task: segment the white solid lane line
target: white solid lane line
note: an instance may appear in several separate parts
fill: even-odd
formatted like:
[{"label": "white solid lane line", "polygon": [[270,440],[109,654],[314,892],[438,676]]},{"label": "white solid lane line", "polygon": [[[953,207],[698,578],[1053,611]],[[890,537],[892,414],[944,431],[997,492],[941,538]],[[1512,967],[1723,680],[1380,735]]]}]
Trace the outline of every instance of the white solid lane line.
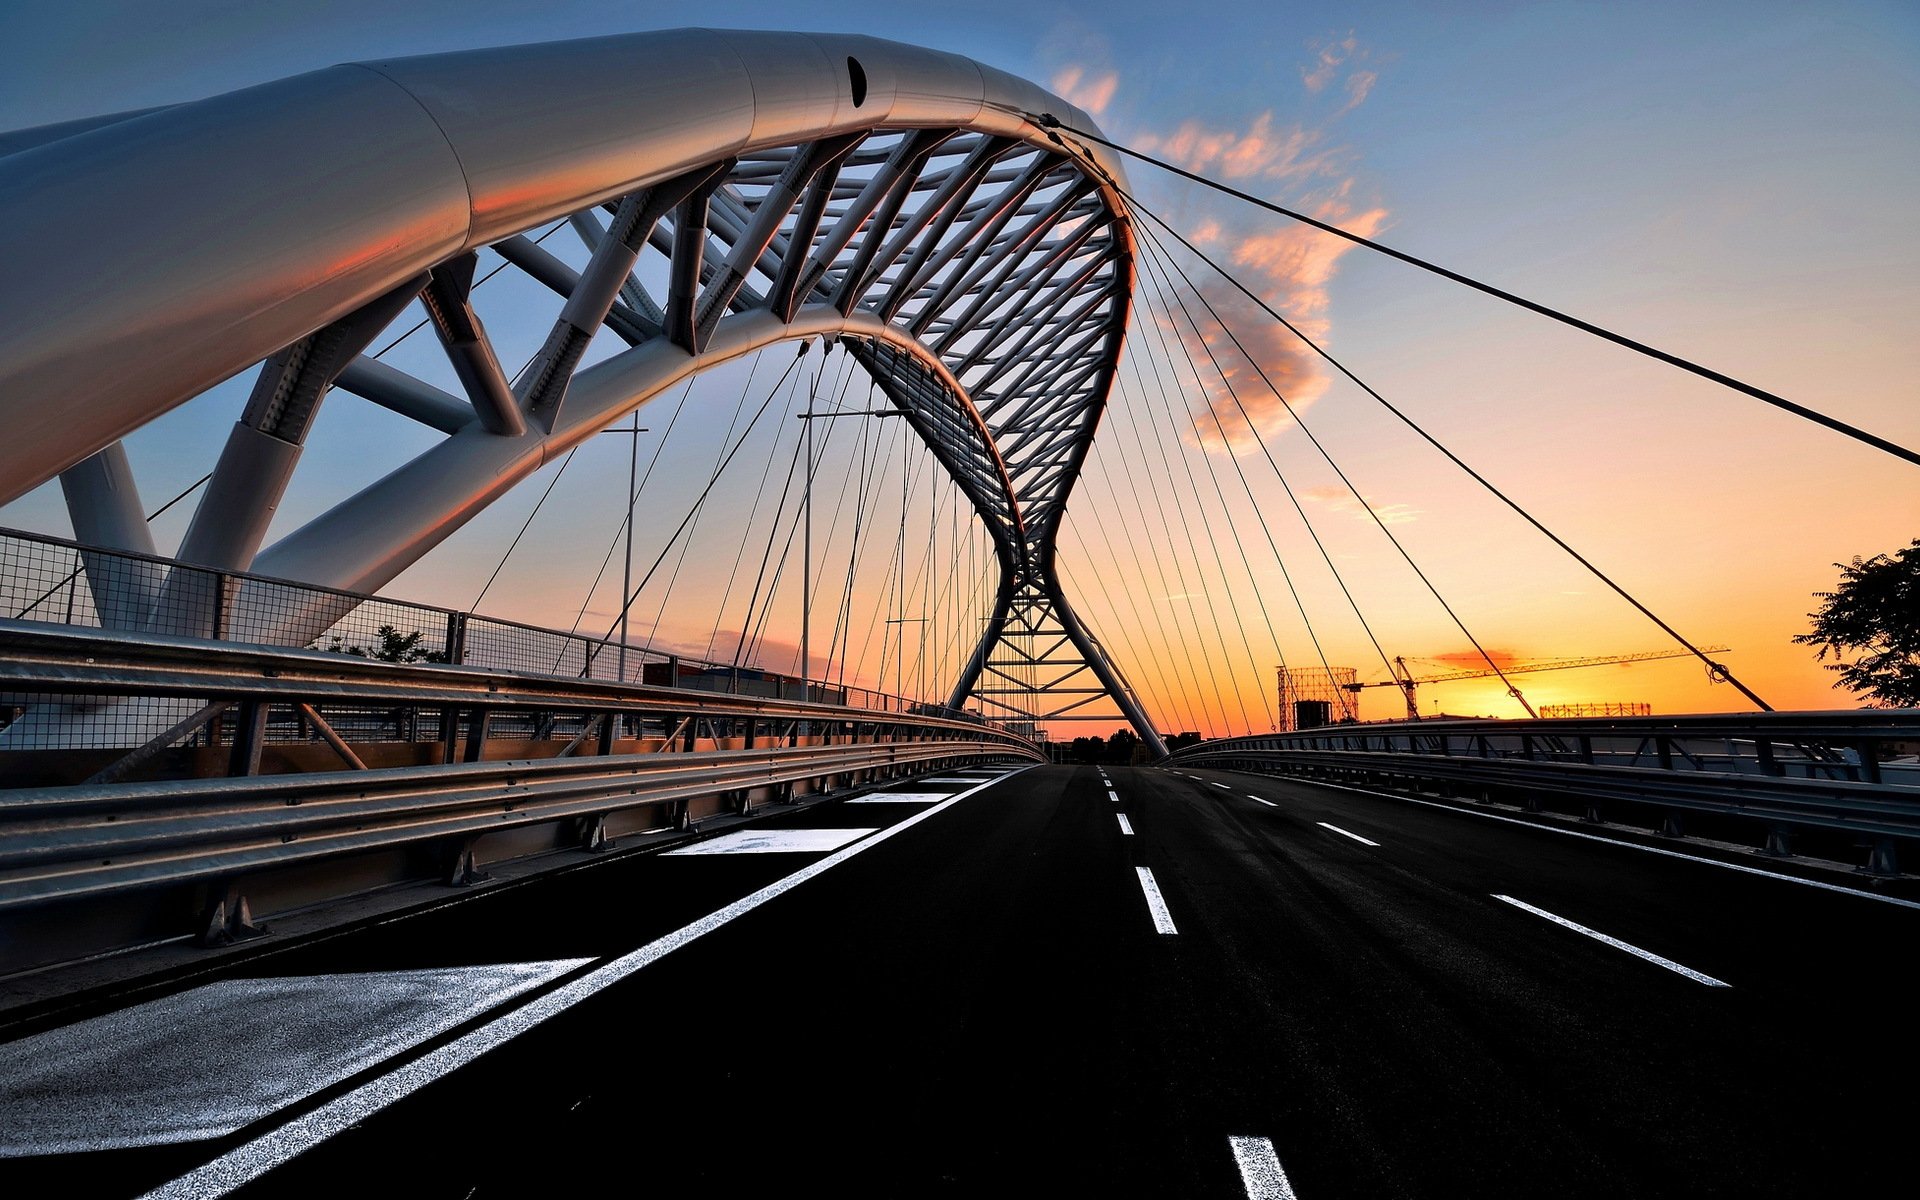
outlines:
[{"label": "white solid lane line", "polygon": [[1296,1200],[1296,1195],[1269,1140],[1257,1137],[1234,1136],[1229,1139],[1248,1200]]},{"label": "white solid lane line", "polygon": [[1381,844],[1331,824],[1324,822],[1316,822],[1319,826],[1358,842],[1371,847],[1377,847]]},{"label": "white solid lane line", "polygon": [[1860,889],[1729,862],[1521,819],[1398,794],[1328,782],[1315,782],[1312,786],[1347,791],[1523,827],[1547,833],[1591,841],[1622,848],[1842,894],[1905,908],[1920,910],[1920,901],[1864,891]]},{"label": "white solid lane line", "polygon": [[1151,870],[1145,867],[1136,867],[1140,885],[1145,896],[1156,931],[1163,935],[1176,935],[1177,931]]},{"label": "white solid lane line", "polygon": [[666,955],[937,814],[1009,776],[979,784],[818,861],[580,977],[322,1105],[147,1193],[146,1198],[191,1198],[202,1200],[223,1196],[508,1041],[637,972]]},{"label": "white solid lane line", "polygon": [[1247,794],[1247,798],[1251,799],[1268,807],[1279,807],[1276,803],[1259,796]]},{"label": "white solid lane line", "polygon": [[1124,814],[1115,814],[1122,833],[1128,836],[1132,836],[1134,831],[1130,824],[1128,817]]},{"label": "white solid lane line", "polygon": [[1614,938],[1506,895],[1494,894],[1494,898],[1648,961],[1707,986],[1714,987],[1731,987],[1727,983],[1620,940]]}]

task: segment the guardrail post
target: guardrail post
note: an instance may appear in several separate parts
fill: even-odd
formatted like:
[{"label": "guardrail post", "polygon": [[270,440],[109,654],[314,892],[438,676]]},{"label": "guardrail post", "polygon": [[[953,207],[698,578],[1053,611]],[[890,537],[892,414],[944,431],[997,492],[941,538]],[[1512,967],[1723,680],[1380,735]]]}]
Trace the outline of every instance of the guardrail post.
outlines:
[{"label": "guardrail post", "polygon": [[466,634],[469,614],[462,612],[450,612],[447,617],[445,639],[446,662],[456,665],[464,663],[466,659]]},{"label": "guardrail post", "polygon": [[1791,828],[1784,825],[1776,824],[1769,827],[1761,854],[1771,857],[1793,857],[1792,842],[1793,832]]},{"label": "guardrail post", "polygon": [[487,709],[476,707],[469,711],[468,734],[462,758],[465,763],[476,763],[482,761],[485,744],[489,731],[491,712]]},{"label": "guardrail post", "polygon": [[440,709],[440,738],[442,750],[441,758],[442,764],[450,764],[456,761],[458,745],[459,711],[456,706],[448,705]]},{"label": "guardrail post", "polygon": [[600,852],[613,848],[613,842],[607,835],[606,828],[607,814],[599,813],[580,818],[578,843],[581,850],[591,852]]},{"label": "guardrail post", "polygon": [[1882,837],[1875,840],[1871,849],[1868,862],[1863,869],[1864,873],[1875,876],[1892,877],[1899,875],[1896,846],[1892,838]]},{"label": "guardrail post", "polygon": [[449,864],[445,879],[446,885],[464,887],[488,880],[492,876],[479,870],[475,862],[474,849],[478,837],[470,836],[461,839],[454,845],[449,855]]},{"label": "guardrail post", "polygon": [[232,880],[223,883],[217,882],[208,887],[197,943],[206,948],[223,946],[261,936],[271,932],[264,926],[254,924],[247,898]]},{"label": "guardrail post", "polygon": [[213,598],[212,628],[211,639],[217,641],[225,640],[227,627],[228,591],[229,577],[225,572],[215,573],[214,580],[215,584]]},{"label": "guardrail post", "polygon": [[1877,785],[1883,783],[1883,779],[1878,754],[1879,743],[1874,741],[1863,741],[1856,744],[1856,753],[1860,761],[1860,773],[1865,782]]},{"label": "guardrail post", "polygon": [[259,773],[265,735],[268,704],[264,701],[247,701],[242,704],[239,719],[235,722],[229,762],[229,776],[253,776]]},{"label": "guardrail post", "polygon": [[623,715],[610,710],[602,714],[597,746],[597,753],[602,756],[611,755],[614,751],[614,745],[619,726]]}]

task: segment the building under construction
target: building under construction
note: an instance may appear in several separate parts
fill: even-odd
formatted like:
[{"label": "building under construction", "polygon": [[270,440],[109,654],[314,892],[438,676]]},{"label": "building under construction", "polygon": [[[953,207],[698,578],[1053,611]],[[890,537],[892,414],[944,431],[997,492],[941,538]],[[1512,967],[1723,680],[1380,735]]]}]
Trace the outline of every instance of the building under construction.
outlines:
[{"label": "building under construction", "polygon": [[1357,689],[1357,668],[1297,668],[1279,667],[1278,672],[1278,709],[1279,729],[1283,732],[1314,728],[1343,721],[1359,720],[1360,693]]}]

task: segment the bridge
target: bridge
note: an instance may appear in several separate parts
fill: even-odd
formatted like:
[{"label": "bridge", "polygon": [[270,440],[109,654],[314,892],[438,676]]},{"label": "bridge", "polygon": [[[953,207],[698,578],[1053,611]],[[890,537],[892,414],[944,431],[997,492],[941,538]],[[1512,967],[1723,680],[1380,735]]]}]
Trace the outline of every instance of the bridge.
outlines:
[{"label": "bridge", "polygon": [[[1129,167],[1201,176],[1114,140],[1062,97],[970,59],[866,37],[689,30],[351,64],[192,103],[0,135],[0,504],[57,483],[71,535],[0,529],[0,1179],[21,1195],[515,1194],[614,1179],[667,1194],[822,1186],[847,1194],[1296,1196],[1787,1194],[1895,1182],[1906,1172],[1881,1048],[1903,1006],[1892,963],[1920,908],[1904,869],[1920,829],[1917,711],[1782,712],[1333,356],[1134,193]],[[1744,699],[1727,715],[1543,718],[1244,345],[1229,293],[1286,328]],[[1349,719],[1314,727],[1268,693],[1262,655],[1334,668],[1246,469],[1265,462],[1310,534],[1314,526],[1246,404],[1258,378],[1526,716],[1357,721],[1358,684],[1329,695]],[[577,452],[615,438],[628,467],[602,572],[626,551],[606,630],[563,629],[482,603],[522,537],[514,535],[473,605],[417,602],[408,575],[513,496],[535,522]],[[1114,561],[1187,600],[1187,617],[1260,684],[1225,697],[1227,667],[1175,657],[1131,596],[1099,595],[1100,637],[1064,546],[1069,505],[1115,506],[1122,488],[1175,517],[1102,544]],[[1748,383],[1245,192],[1239,198],[1639,353],[1909,462],[1911,450]],[[283,511],[322,414],[351,413],[418,450],[289,527]],[[239,412],[203,478],[151,513],[125,443],[218,401]],[[693,549],[729,569],[705,648],[665,640],[637,602],[667,594]],[[691,395],[742,378],[732,420],[703,454],[666,449]],[[1267,600],[1241,611],[1227,586],[1270,549],[1305,635],[1285,649]],[[1318,534],[1311,539],[1392,682],[1412,692]],[[1068,761],[1069,730],[1117,728],[1113,761]],[[1126,435],[1137,477],[1093,474],[1096,439]],[[178,545],[160,553],[155,519],[181,504]],[[688,478],[671,503],[649,488],[660,463]],[[743,529],[698,533],[731,498]],[[138,196],[138,248],[114,235]]]}]

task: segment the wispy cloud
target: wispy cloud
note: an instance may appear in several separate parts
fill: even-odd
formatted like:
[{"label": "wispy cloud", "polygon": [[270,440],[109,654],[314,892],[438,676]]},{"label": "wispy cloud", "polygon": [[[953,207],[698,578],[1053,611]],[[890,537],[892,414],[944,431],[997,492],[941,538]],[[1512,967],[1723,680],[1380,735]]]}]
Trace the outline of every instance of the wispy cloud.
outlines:
[{"label": "wispy cloud", "polygon": [[1422,511],[1407,503],[1380,503],[1374,497],[1366,496],[1364,506],[1347,488],[1331,485],[1302,489],[1300,495],[1337,513],[1351,514],[1355,520],[1371,522],[1374,516],[1383,524],[1405,524],[1416,520]]},{"label": "wispy cloud", "polygon": [[[1188,119],[1171,130],[1115,130],[1126,142],[1197,173],[1232,181],[1361,236],[1373,236],[1388,223],[1386,207],[1359,199],[1354,151],[1329,137],[1328,124],[1367,101],[1379,79],[1367,47],[1350,31],[1313,40],[1306,47],[1312,58],[1299,71],[1306,95],[1295,108],[1321,107],[1310,102],[1322,93],[1342,100],[1337,110],[1315,121],[1285,120],[1271,108],[1235,125]],[[1318,355],[1230,287],[1196,274],[1200,295],[1181,289],[1186,308],[1171,300],[1173,330],[1195,362],[1213,413],[1198,420],[1201,444],[1240,453],[1292,422],[1287,405],[1300,412],[1325,392],[1329,382]],[[1208,198],[1193,198],[1174,224],[1309,337],[1323,344],[1330,334],[1329,287],[1352,242]],[[1123,91],[1119,74],[1112,69],[1069,60],[1051,78],[1052,89],[1092,114],[1103,114]]]},{"label": "wispy cloud", "polygon": [[1054,92],[1093,116],[1101,116],[1111,101],[1119,83],[1117,71],[1094,71],[1079,65],[1069,65],[1056,72],[1050,82]]}]

